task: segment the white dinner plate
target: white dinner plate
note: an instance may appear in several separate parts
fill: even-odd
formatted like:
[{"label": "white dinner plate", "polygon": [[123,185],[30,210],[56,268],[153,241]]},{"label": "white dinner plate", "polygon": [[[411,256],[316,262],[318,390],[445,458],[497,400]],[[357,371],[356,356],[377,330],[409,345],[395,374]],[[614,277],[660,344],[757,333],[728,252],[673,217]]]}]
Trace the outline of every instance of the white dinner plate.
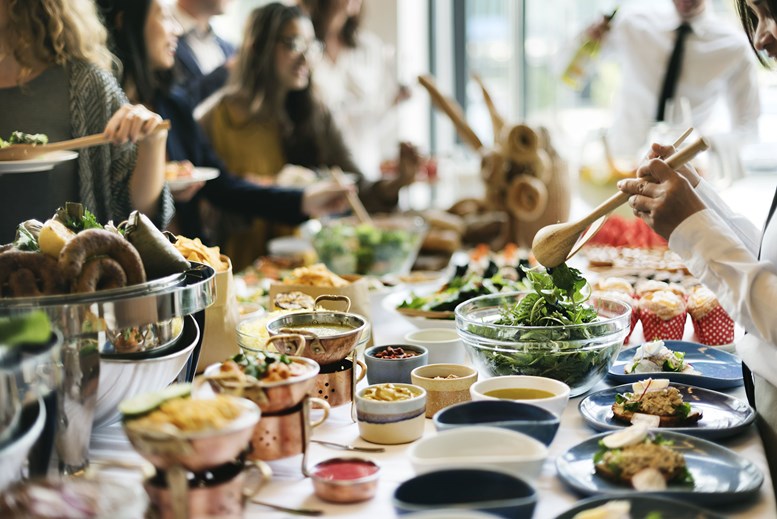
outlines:
[{"label": "white dinner plate", "polygon": [[211,180],[216,178],[220,175],[220,171],[216,168],[204,167],[194,167],[191,176],[178,178],[171,180],[166,180],[171,191],[180,191],[193,184],[198,182]]},{"label": "white dinner plate", "polygon": [[57,164],[72,160],[78,157],[78,152],[72,151],[54,151],[32,159],[9,161],[0,161],[0,174],[13,173],[21,173],[47,171],[53,169]]},{"label": "white dinner plate", "polygon": [[403,302],[411,298],[413,294],[420,295],[426,295],[436,290],[425,286],[423,289],[415,290],[410,289],[397,291],[386,296],[383,300],[382,305],[384,310],[393,316],[398,316],[409,323],[418,328],[451,328],[455,329],[456,324],[454,319],[436,319],[406,315],[398,311],[397,307]]}]

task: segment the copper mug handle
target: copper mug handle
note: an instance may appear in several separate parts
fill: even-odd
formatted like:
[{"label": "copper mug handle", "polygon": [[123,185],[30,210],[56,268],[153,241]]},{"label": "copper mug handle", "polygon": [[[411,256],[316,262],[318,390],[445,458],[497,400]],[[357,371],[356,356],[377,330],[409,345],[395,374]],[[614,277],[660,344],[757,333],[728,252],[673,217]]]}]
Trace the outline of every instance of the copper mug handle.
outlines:
[{"label": "copper mug handle", "polygon": [[368,368],[364,362],[360,360],[356,360],[354,365],[358,365],[360,369],[358,375],[357,375],[355,383],[359,383],[363,380],[367,373]]},{"label": "copper mug handle", "polygon": [[317,308],[320,301],[338,301],[346,303],[345,313],[349,312],[351,307],[351,301],[349,297],[344,295],[340,295],[324,294],[316,297],[315,301],[315,305]]},{"label": "copper mug handle", "polygon": [[259,491],[272,477],[272,469],[268,464],[260,460],[247,460],[243,469],[247,474],[246,481],[242,490],[243,499],[249,499],[255,496]]},{"label": "copper mug handle", "polygon": [[[266,342],[266,347],[273,346],[278,353],[289,355],[300,356],[305,347],[306,339],[302,334],[296,333],[280,333],[282,334],[271,336]],[[285,344],[283,341],[289,341],[296,344],[296,348],[293,346]],[[282,343],[280,347],[275,341]],[[290,329],[282,329],[281,332],[283,332]]]},{"label": "copper mug handle", "polygon": [[308,397],[309,401],[312,406],[314,404],[323,411],[323,416],[315,421],[309,422],[310,428],[315,428],[319,426],[328,419],[330,412],[331,407],[329,403],[322,399],[314,397]]}]

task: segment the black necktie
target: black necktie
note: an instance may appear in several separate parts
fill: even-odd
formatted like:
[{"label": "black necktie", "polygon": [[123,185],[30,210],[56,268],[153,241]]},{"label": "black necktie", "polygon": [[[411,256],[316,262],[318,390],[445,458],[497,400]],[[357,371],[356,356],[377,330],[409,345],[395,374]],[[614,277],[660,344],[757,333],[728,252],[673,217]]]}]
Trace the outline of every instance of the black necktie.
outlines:
[{"label": "black necktie", "polygon": [[678,27],[674,48],[668,62],[660,96],[658,102],[656,120],[663,121],[666,102],[674,97],[675,92],[681,69],[685,38],[691,32],[691,28],[688,23],[684,23]]}]

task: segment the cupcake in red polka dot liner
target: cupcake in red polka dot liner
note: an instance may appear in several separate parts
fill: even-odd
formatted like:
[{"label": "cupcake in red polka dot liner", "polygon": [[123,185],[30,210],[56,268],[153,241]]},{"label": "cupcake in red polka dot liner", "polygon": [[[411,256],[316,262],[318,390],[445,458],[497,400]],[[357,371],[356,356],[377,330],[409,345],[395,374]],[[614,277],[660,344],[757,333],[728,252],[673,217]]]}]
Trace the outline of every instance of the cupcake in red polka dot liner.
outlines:
[{"label": "cupcake in red polka dot liner", "polygon": [[713,346],[717,346],[731,344],[734,340],[734,321],[721,306],[713,292],[704,286],[698,285],[692,289],[687,301],[687,310],[691,317],[697,339],[702,344]]},{"label": "cupcake in red polka dot liner", "polygon": [[687,315],[685,299],[671,290],[658,290],[643,294],[639,300],[640,318],[643,328],[643,334],[646,341],[663,340],[682,340]]},{"label": "cupcake in red polka dot liner", "polygon": [[629,333],[623,343],[628,343],[631,335],[639,319],[639,308],[633,287],[627,280],[617,277],[607,277],[595,281],[592,286],[592,297],[608,297],[616,299],[626,303],[631,307],[630,328]]},{"label": "cupcake in red polka dot liner", "polygon": [[663,281],[651,280],[644,280],[637,284],[635,292],[635,297],[639,299],[647,294],[658,291],[668,290],[678,295],[684,300],[686,299],[687,293],[685,289],[682,285],[675,283],[667,283]]}]

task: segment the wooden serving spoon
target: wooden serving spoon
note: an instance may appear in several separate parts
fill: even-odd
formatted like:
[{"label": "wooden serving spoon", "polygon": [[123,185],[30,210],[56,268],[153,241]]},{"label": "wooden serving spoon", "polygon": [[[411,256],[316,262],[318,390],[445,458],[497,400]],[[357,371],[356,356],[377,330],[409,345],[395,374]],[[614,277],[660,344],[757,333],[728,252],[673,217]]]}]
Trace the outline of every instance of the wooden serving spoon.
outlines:
[{"label": "wooden serving spoon", "polygon": [[[609,214],[605,214],[590,225],[582,236],[577,241],[567,256],[567,260],[577,254],[602,227],[610,215]],[[673,148],[677,149],[693,131],[693,127],[689,127],[681,136],[677,138],[673,144]],[[609,156],[608,163],[613,164],[611,155],[610,157],[608,152],[605,153]],[[602,139],[605,146],[606,151],[608,147],[607,142],[605,138]],[[632,172],[632,179],[634,172]]]},{"label": "wooden serving spoon", "polygon": [[[566,261],[582,233],[596,220],[608,214],[621,205],[629,200],[629,195],[620,191],[594,209],[589,215],[575,222],[568,222],[550,225],[539,230],[533,239],[532,252],[539,263],[548,268],[556,267]],[[700,138],[666,159],[667,165],[673,169],[677,169],[703,151],[709,148],[708,140]]]},{"label": "wooden serving spoon", "polygon": [[[359,222],[367,224],[374,225],[372,219],[356,193],[348,191],[347,200]],[[334,181],[341,187],[345,187],[348,185],[348,181],[344,177],[342,171],[339,167],[334,167],[330,169],[330,173]]]},{"label": "wooden serving spoon", "polygon": [[[31,144],[13,144],[0,149],[0,161],[29,160],[54,151],[73,150],[96,146],[109,143],[110,141],[103,133],[66,140],[48,144],[37,145]],[[169,120],[164,120],[154,129],[152,133],[163,130],[169,129],[171,125]]]}]

